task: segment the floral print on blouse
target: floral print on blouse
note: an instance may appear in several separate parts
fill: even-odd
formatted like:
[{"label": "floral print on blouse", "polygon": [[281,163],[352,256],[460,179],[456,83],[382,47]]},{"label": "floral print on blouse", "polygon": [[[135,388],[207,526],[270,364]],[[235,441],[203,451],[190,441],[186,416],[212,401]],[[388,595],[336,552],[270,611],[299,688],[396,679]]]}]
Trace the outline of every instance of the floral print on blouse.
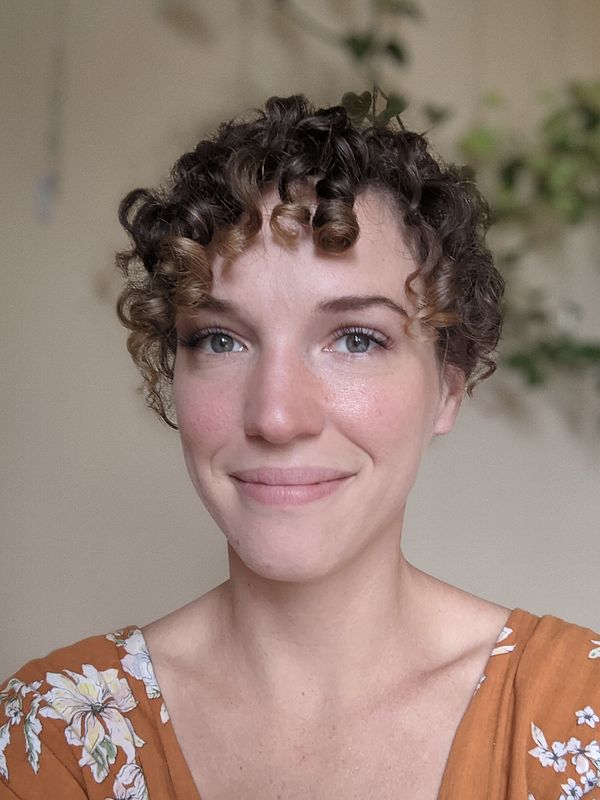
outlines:
[{"label": "floral print on blouse", "polygon": [[[552,768],[562,779],[560,800],[578,800],[600,786],[600,745],[589,730],[583,727],[580,734],[581,738],[571,736],[563,741],[556,740],[549,744],[542,730],[532,721],[531,726],[532,739],[537,746],[529,750],[529,754],[538,759],[543,768]],[[594,729],[600,718],[591,705],[575,711],[576,725]],[[591,659],[600,657],[600,648],[592,648],[587,657]],[[535,796],[530,793],[528,800],[536,800]],[[592,644],[599,645],[600,641],[590,640]]]},{"label": "floral print on blouse", "polygon": [[[105,636],[95,636],[29,663],[0,687],[0,800],[38,800],[42,798],[115,800],[201,800],[176,739],[141,629],[132,626]],[[438,798],[446,800],[600,800],[600,635],[550,616],[540,618],[518,609],[512,612],[491,653],[484,672],[454,738]],[[405,787],[398,787],[398,799],[405,796]]]},{"label": "floral print on blouse", "polygon": [[[9,788],[13,785],[11,772],[22,770],[25,762],[33,774],[40,777],[40,793],[43,783],[40,768],[43,758],[43,739],[45,720],[60,720],[66,744],[77,754],[77,764],[88,783],[103,784],[99,793],[91,792],[82,797],[101,797],[105,800],[149,800],[149,794],[146,777],[138,754],[148,743],[137,733],[132,713],[139,704],[140,683],[148,700],[158,704],[157,719],[164,726],[169,720],[141,629],[131,627],[103,637],[113,644],[119,664],[102,670],[90,663],[82,663],[78,672],[65,667],[61,672],[44,670],[40,679],[27,683],[18,677],[10,678],[0,692],[0,704],[7,721],[0,727],[0,774]],[[6,755],[12,739],[22,749],[20,760],[18,750],[14,766]],[[26,796],[37,797],[47,796],[39,793]]]}]

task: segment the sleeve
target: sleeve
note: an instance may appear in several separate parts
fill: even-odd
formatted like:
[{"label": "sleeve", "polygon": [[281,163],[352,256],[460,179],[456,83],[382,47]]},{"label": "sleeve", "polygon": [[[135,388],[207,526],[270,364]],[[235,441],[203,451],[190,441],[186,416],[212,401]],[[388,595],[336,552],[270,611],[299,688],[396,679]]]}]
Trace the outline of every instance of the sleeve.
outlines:
[{"label": "sleeve", "polygon": [[43,681],[31,679],[38,669],[43,674],[43,662],[31,662],[18,673],[0,686],[0,800],[49,800],[59,798],[63,800],[81,800],[88,797],[74,748],[67,741],[64,722],[51,717],[52,712],[40,690]]},{"label": "sleeve", "polygon": [[526,760],[527,784],[530,800],[545,800],[549,798],[577,798],[588,796],[594,800],[600,800],[600,664],[600,636],[588,629],[566,623],[553,617],[544,617],[538,633],[520,668],[516,689],[526,701],[520,704],[520,727],[523,732],[523,755]]},{"label": "sleeve", "polygon": [[[148,793],[139,753],[153,733],[152,725],[147,725],[134,691],[147,688],[142,679],[135,680],[133,689],[124,672],[135,677],[144,655],[135,649],[137,628],[131,626],[113,634],[93,636],[54,651],[44,658],[31,661],[0,687],[0,800],[114,800],[128,798],[147,799]],[[152,763],[154,754],[152,747],[146,747],[147,762]],[[130,654],[122,658],[117,645]],[[144,739],[138,733],[138,726],[144,727]]]}]

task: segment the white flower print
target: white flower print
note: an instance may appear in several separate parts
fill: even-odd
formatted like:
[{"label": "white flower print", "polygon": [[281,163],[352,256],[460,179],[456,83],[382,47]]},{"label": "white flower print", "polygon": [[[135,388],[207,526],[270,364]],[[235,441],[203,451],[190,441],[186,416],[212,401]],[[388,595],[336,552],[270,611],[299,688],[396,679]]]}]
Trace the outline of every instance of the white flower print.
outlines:
[{"label": "white flower print", "polygon": [[583,785],[583,793],[585,794],[593,790],[597,786],[600,781],[600,773],[596,773],[590,770],[586,774],[582,776],[580,780]]},{"label": "white flower print", "polygon": [[19,724],[23,717],[22,702],[22,697],[17,693],[6,700],[4,708],[5,714],[9,721],[10,725]]},{"label": "white flower print", "polygon": [[[516,648],[516,644],[511,645],[504,645],[495,647],[491,652],[491,656],[499,655],[511,652]],[[505,626],[502,630],[497,640],[496,644],[498,645],[506,639],[513,633],[513,629],[509,627]]]},{"label": "white flower print", "polygon": [[[516,648],[516,644],[510,645],[501,645],[502,642],[512,635],[513,629],[507,626],[504,626],[500,633],[490,654],[490,658],[494,656],[510,653]],[[486,674],[482,674],[474,691],[475,696],[487,678]]]},{"label": "white flower print", "polygon": [[594,644],[599,646],[597,647],[592,649],[589,653],[588,658],[592,659],[599,658],[600,658],[600,641],[594,640],[589,640]]},{"label": "white flower print", "polygon": [[556,741],[549,748],[543,733],[539,727],[532,723],[531,728],[533,738],[538,746],[528,752],[533,756],[538,758],[543,767],[552,766],[556,772],[564,772],[567,764],[566,759],[563,757],[567,752],[565,743]]},{"label": "white flower print", "polygon": [[600,719],[592,707],[586,706],[585,708],[576,712],[577,720],[577,725],[587,724],[589,727],[594,728],[596,723],[600,722]]},{"label": "white flower print", "polygon": [[569,778],[566,784],[561,784],[562,788],[565,792],[565,794],[561,795],[560,800],[579,800],[583,795],[583,789],[571,778]]},{"label": "white flower print", "polygon": [[566,747],[568,753],[573,754],[571,762],[576,768],[579,775],[589,772],[590,767],[590,760],[596,766],[600,765],[600,747],[596,741],[594,741],[584,747],[576,737],[571,737],[567,743]]},{"label": "white flower print", "polygon": [[42,696],[49,706],[42,707],[39,713],[43,716],[66,721],[65,737],[70,744],[81,746],[83,750],[80,766],[90,766],[94,778],[98,783],[105,779],[111,765],[115,762],[118,748],[122,748],[128,762],[135,761],[135,749],[144,745],[144,741],[135,733],[130,721],[124,715],[137,705],[125,678],[119,679],[117,669],[99,671],[91,664],[83,664],[81,674],[65,670],[65,674],[47,672],[46,681],[53,688]]},{"label": "white flower print", "polygon": [[126,637],[122,637],[122,632],[107,635],[107,638],[124,648],[128,654],[121,659],[121,663],[124,670],[135,678],[144,682],[147,696],[152,699],[160,697],[160,689],[157,682],[152,662],[141,630],[135,629]]},{"label": "white flower print", "polygon": [[170,717],[168,711],[164,702],[161,704],[160,713],[160,718],[162,723],[165,724],[170,721]]},{"label": "white flower print", "polygon": [[113,797],[105,800],[148,800],[149,796],[144,775],[140,766],[133,763],[128,763],[122,767],[116,777],[113,787]]}]

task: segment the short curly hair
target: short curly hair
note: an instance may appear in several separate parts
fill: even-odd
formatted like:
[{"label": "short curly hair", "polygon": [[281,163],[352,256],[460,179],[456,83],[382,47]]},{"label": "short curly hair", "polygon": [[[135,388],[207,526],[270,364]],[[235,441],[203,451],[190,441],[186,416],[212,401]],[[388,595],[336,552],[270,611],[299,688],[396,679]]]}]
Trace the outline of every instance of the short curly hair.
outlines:
[{"label": "short curly hair", "polygon": [[[119,220],[131,238],[131,247],[117,254],[117,263],[127,279],[116,306],[120,320],[129,329],[128,350],[142,373],[147,404],[174,428],[171,393],[177,342],[175,323],[176,308],[193,308],[211,287],[211,257],[216,253],[231,259],[243,251],[263,226],[264,193],[277,190],[280,199],[271,212],[270,225],[274,235],[289,243],[303,230],[311,231],[317,248],[328,253],[341,253],[352,247],[360,234],[354,207],[357,194],[370,188],[391,200],[417,265],[406,281],[406,291],[418,302],[408,327],[416,321],[435,338],[439,361],[458,367],[464,373],[467,392],[495,370],[494,356],[501,332],[504,282],[484,241],[489,219],[488,205],[477,190],[471,169],[441,162],[432,155],[426,139],[395,121],[380,125],[354,121],[342,106],[315,109],[302,94],[285,98],[273,97],[250,119],[236,119],[222,124],[213,135],[179,158],[166,185],[155,190],[134,189],[120,203]],[[305,203],[308,188],[313,202]],[[419,292],[412,286],[418,278]]]}]

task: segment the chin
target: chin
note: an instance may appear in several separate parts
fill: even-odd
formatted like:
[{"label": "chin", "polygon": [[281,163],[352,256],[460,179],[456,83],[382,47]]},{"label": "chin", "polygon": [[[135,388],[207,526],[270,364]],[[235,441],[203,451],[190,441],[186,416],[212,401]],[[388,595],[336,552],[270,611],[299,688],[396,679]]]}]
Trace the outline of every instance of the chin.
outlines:
[{"label": "chin", "polygon": [[332,554],[327,554],[324,547],[315,542],[312,547],[305,543],[303,547],[298,547],[298,540],[290,541],[288,547],[283,546],[281,541],[272,547],[266,547],[263,539],[258,547],[246,540],[242,542],[229,540],[230,565],[233,570],[239,566],[266,580],[294,583],[309,583],[318,581],[335,571],[338,565]]}]

